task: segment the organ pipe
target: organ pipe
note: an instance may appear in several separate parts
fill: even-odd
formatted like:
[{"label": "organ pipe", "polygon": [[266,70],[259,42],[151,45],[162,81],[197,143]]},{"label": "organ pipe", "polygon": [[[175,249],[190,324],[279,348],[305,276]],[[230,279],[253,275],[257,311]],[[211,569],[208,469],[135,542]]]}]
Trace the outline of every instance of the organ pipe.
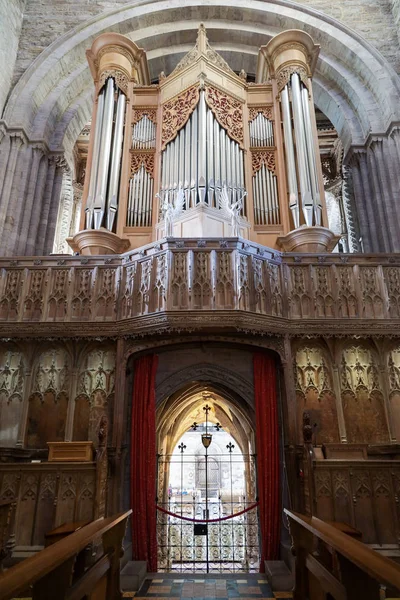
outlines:
[{"label": "organ pipe", "polygon": [[322,208],[319,191],[319,186],[315,152],[313,135],[309,105],[309,97],[307,88],[304,85],[301,92],[306,136],[306,141],[308,160],[309,165],[311,186],[314,206],[315,221],[317,225],[321,225]]},{"label": "organ pipe", "polygon": [[94,216],[94,228],[98,229],[101,227],[105,211],[106,194],[107,186],[108,174],[110,163],[110,156],[112,136],[114,105],[114,81],[110,77],[107,82],[102,126],[101,133],[101,137],[98,167],[98,172],[93,210]]},{"label": "organ pipe", "polygon": [[98,103],[96,121],[94,136],[94,141],[92,165],[90,176],[89,189],[86,211],[86,228],[92,228],[93,212],[93,202],[96,185],[98,168],[100,146],[101,130],[103,117],[104,103],[104,90],[102,90],[98,97]]},{"label": "organ pipe", "polygon": [[293,139],[289,99],[288,86],[286,85],[282,91],[281,96],[285,150],[287,173],[289,197],[289,205],[292,215],[294,224],[296,228],[300,226],[300,219],[296,170]]},{"label": "organ pipe", "polygon": [[311,185],[307,151],[305,136],[304,122],[304,118],[301,95],[300,79],[298,74],[294,73],[291,77],[292,101],[294,127],[296,139],[296,152],[302,202],[303,213],[307,226],[313,226],[313,202],[311,190]]},{"label": "organ pipe", "polygon": [[226,132],[219,124],[206,103],[204,91],[200,91],[200,101],[186,124],[179,132],[176,138],[167,145],[162,155],[161,192],[162,203],[167,197],[171,201],[175,199],[178,189],[182,186],[186,201],[186,210],[200,204],[218,208],[218,193],[226,185],[231,202],[235,202],[244,195],[244,179],[243,152],[238,143],[231,139]]},{"label": "organ pipe", "polygon": [[111,166],[108,195],[107,208],[107,230],[112,231],[118,206],[118,194],[120,174],[123,136],[125,105],[125,95],[121,93],[118,98],[116,115],[114,136],[111,159]]}]

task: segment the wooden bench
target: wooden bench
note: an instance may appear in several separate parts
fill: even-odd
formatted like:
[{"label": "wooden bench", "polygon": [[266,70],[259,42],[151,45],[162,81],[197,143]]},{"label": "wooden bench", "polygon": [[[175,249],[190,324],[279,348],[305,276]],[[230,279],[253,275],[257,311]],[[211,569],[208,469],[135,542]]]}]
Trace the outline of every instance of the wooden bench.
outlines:
[{"label": "wooden bench", "polygon": [[377,600],[388,598],[400,598],[400,565],[381,555],[339,528],[314,517],[302,515],[285,509],[289,524],[296,561],[295,566],[295,587],[293,595],[294,600],[365,600]]},{"label": "wooden bench", "polygon": [[[102,518],[92,522],[8,570],[0,575],[0,600],[10,600],[30,589],[33,600],[94,600],[119,600],[123,597],[120,588],[120,559],[123,554],[122,545],[128,518],[132,510],[114,517]],[[85,557],[85,550],[89,544],[99,542],[101,549],[94,564],[87,564]]]}]

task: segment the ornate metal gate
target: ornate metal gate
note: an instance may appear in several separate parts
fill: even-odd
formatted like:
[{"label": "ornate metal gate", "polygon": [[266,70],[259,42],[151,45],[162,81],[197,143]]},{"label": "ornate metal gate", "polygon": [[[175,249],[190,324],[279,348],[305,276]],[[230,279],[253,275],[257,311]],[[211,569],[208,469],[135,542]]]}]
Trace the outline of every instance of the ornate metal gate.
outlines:
[{"label": "ornate metal gate", "polygon": [[201,426],[194,424],[194,429],[201,433],[202,448],[192,453],[182,441],[173,454],[158,457],[157,535],[158,539],[158,572],[257,572],[259,568],[259,547],[255,468],[254,456],[242,454],[230,440],[226,447],[226,451],[221,454],[221,445],[211,444],[210,429],[215,427],[217,432],[224,433],[219,425],[211,426],[207,423]]}]

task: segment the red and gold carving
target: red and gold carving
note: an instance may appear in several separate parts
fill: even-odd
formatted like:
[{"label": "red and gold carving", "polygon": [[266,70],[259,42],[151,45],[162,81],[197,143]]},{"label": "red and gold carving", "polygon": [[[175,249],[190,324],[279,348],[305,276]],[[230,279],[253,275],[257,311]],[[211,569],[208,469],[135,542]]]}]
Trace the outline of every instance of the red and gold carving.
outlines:
[{"label": "red and gold carving", "polygon": [[138,122],[145,116],[156,125],[157,119],[157,109],[152,107],[134,107],[132,114],[132,125],[134,125]]},{"label": "red and gold carving", "polygon": [[163,105],[162,128],[162,148],[164,149],[167,144],[175,138],[179,131],[187,122],[191,114],[199,101],[199,88],[197,84],[189,88]]},{"label": "red and gold carving", "polygon": [[148,152],[142,151],[140,152],[131,152],[131,177],[137,173],[140,169],[142,164],[150,176],[154,178],[154,171],[155,157],[154,152]]},{"label": "red and gold carving", "polygon": [[251,151],[252,161],[252,170],[253,176],[260,168],[264,163],[267,169],[276,174],[276,170],[275,153],[269,151],[263,150]]},{"label": "red and gold carving", "polygon": [[267,119],[269,120],[273,120],[273,111],[272,106],[249,106],[249,120],[250,122],[254,120],[260,113]]},{"label": "red and gold carving", "polygon": [[208,105],[219,123],[227,132],[229,136],[243,147],[244,134],[243,131],[243,114],[242,103],[211,86],[207,86],[205,98]]}]

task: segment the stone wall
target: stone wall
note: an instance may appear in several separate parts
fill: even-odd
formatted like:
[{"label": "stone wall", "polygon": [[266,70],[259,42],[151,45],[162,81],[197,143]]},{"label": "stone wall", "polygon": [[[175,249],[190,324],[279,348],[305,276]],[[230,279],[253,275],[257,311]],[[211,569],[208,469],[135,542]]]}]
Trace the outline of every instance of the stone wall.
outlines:
[{"label": "stone wall", "polygon": [[8,94],[11,82],[18,49],[19,38],[21,31],[24,9],[26,0],[0,0],[0,62],[1,66],[0,75],[0,116],[1,116]]},{"label": "stone wall", "polygon": [[[60,0],[56,3],[52,0],[27,0],[13,81],[13,85],[17,82],[23,73],[38,55],[47,47],[65,33],[89,20],[125,5],[132,4],[126,0],[107,0],[103,2],[82,2],[78,0]],[[353,29],[379,50],[398,72],[400,72],[400,50],[398,42],[396,24],[393,16],[398,19],[400,0],[339,0],[333,4],[331,0],[294,0],[294,2],[319,11],[335,18]],[[213,15],[216,10],[220,19],[223,11],[219,6],[212,10]],[[22,5],[22,0],[13,0],[12,5]],[[4,0],[0,0],[2,4],[12,4]]]}]

